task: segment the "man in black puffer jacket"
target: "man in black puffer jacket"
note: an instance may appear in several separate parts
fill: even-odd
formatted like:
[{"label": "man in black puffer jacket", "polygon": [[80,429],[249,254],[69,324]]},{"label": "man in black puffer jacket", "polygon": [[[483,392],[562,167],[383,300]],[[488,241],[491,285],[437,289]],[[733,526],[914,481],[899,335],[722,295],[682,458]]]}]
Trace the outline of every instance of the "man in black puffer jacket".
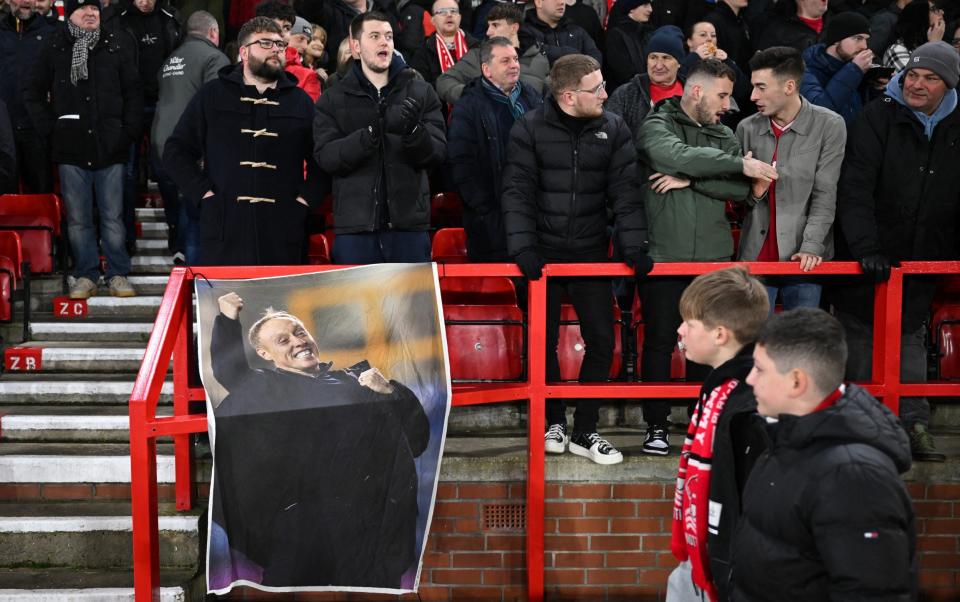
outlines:
[{"label": "man in black puffer jacket", "polygon": [[559,58],[566,55],[579,53],[588,55],[602,63],[602,54],[588,33],[565,16],[566,5],[564,0],[534,0],[536,9],[526,11],[525,22],[521,29],[522,35],[532,36],[543,49],[551,65]]},{"label": "man in black puffer jacket", "polygon": [[[636,156],[631,134],[621,118],[602,109],[606,94],[598,60],[581,54],[559,58],[550,73],[551,97],[542,108],[528,112],[512,127],[508,148],[502,200],[508,251],[528,279],[539,280],[545,262],[603,262],[607,260],[608,236],[608,202],[612,209],[623,255],[642,278],[653,268],[647,253],[646,219],[636,180]],[[581,382],[595,382],[607,379],[613,356],[613,299],[610,278],[550,279],[547,294],[546,380],[557,381],[561,377],[557,353],[562,294],[567,293],[579,318],[586,349],[579,376]],[[563,453],[569,440],[571,452],[603,465],[622,462],[622,454],[596,433],[599,400],[580,400],[576,411],[573,437],[567,438],[563,401],[549,400],[547,406],[546,452]]]},{"label": "man in black puffer jacket", "polygon": [[744,602],[761,601],[821,602],[827,600],[911,601],[916,582],[914,513],[907,490],[899,475],[909,469],[911,461],[909,442],[895,415],[857,385],[842,385],[847,349],[842,326],[836,319],[819,309],[804,308],[776,314],[761,331],[754,352],[755,367],[746,380],[753,387],[759,411],[768,421],[771,444],[750,473],[743,495],[743,511],[732,545],[731,599]]},{"label": "man in black puffer jacket", "polygon": [[321,169],[333,176],[334,225],[337,236],[333,249],[334,261],[343,264],[364,264],[384,262],[430,262],[430,193],[427,172],[445,160],[445,134],[439,99],[432,87],[395,55],[391,26],[386,16],[377,12],[368,12],[353,21],[351,47],[360,57],[341,82],[319,98],[314,125],[314,152]]}]

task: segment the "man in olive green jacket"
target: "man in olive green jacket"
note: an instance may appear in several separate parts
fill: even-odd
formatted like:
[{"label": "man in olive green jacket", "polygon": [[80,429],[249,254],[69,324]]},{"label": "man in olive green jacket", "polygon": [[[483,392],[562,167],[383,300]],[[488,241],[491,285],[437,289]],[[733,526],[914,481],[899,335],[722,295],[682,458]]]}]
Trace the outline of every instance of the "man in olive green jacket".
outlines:
[{"label": "man in olive green jacket", "polygon": [[[778,175],[773,167],[749,156],[742,158],[740,144],[730,129],[720,123],[720,119],[729,109],[735,74],[728,66],[718,60],[710,59],[699,62],[688,75],[682,98],[672,98],[659,103],[641,126],[638,140],[641,177],[650,184],[644,188],[648,227],[650,257],[659,262],[729,261],[734,253],[731,230],[725,215],[725,200],[745,201],[751,191],[751,179],[771,181]],[[670,377],[671,356],[677,341],[676,331],[682,322],[678,308],[679,299],[692,277],[658,277],[642,283],[640,288],[642,317],[645,327],[640,376],[645,381],[667,381]],[[668,453],[667,429],[670,410],[670,400],[647,400],[643,406],[644,420],[649,425],[643,447],[645,453],[660,455]],[[688,377],[698,377],[693,366],[688,364]]]}]

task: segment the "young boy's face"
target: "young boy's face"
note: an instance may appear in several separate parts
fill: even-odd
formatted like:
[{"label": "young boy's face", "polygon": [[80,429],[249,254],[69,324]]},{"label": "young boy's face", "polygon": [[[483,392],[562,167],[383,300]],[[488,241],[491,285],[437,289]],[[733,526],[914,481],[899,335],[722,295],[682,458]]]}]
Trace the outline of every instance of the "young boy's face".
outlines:
[{"label": "young boy's face", "polygon": [[702,321],[694,319],[685,319],[677,330],[680,340],[681,348],[687,360],[700,364],[713,366],[713,361],[717,354],[718,348],[716,341],[716,328],[708,328]]}]

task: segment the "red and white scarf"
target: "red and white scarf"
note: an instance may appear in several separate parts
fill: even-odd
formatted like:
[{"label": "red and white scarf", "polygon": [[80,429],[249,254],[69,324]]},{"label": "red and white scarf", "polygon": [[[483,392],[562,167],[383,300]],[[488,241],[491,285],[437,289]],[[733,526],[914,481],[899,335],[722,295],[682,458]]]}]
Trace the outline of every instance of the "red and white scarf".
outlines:
[{"label": "red and white scarf", "polygon": [[468,50],[465,33],[458,28],[455,38],[454,47],[454,55],[451,55],[450,51],[439,32],[436,35],[436,45],[440,63],[441,71],[445,72],[453,66],[455,62],[459,61]]},{"label": "red and white scarf", "polygon": [[671,551],[678,561],[691,560],[693,582],[706,592],[712,601],[719,599],[710,572],[707,546],[709,505],[710,475],[715,432],[720,415],[730,395],[739,384],[738,379],[728,379],[714,389],[698,403],[691,420],[681,453],[676,488],[672,526]]}]

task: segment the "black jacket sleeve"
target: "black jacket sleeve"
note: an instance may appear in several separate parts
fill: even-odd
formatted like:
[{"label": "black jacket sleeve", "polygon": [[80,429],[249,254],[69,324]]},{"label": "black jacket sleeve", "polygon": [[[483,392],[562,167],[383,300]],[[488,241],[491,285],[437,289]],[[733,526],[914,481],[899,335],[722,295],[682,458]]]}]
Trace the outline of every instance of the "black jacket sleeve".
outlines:
[{"label": "black jacket sleeve", "polygon": [[429,443],[430,433],[429,421],[419,400],[411,390],[397,381],[392,379],[391,383],[395,388],[394,396],[398,399],[393,408],[399,422],[402,427],[413,457],[418,457],[425,451]]},{"label": "black jacket sleeve", "polygon": [[648,247],[646,218],[642,195],[638,189],[636,170],[637,156],[631,133],[621,118],[611,114],[613,126],[613,145],[614,151],[607,169],[606,180],[606,196],[612,206],[616,227],[624,254],[629,256],[633,252],[646,251]]},{"label": "black jacket sleeve", "polygon": [[859,115],[851,131],[838,185],[837,208],[842,234],[855,259],[882,252],[875,214],[875,187],[880,180],[886,134],[884,123],[872,117],[883,107],[870,106]]},{"label": "black jacket sleeve", "polygon": [[18,175],[14,137],[8,111],[5,103],[0,100],[0,194],[17,192]]},{"label": "black jacket sleeve", "polygon": [[446,148],[446,137],[445,122],[441,109],[440,101],[433,87],[423,82],[415,81],[411,83],[420,91],[417,95],[423,102],[420,125],[413,133],[402,137],[403,148],[408,159],[411,164],[421,169],[431,169],[442,164],[445,158]]},{"label": "black jacket sleeve", "polygon": [[480,154],[487,147],[478,138],[476,125],[479,118],[477,111],[477,104],[469,99],[463,99],[453,110],[448,134],[447,155],[447,163],[454,183],[465,206],[475,213],[481,215],[488,214],[494,204],[492,183],[483,181],[484,173],[477,168],[484,162]]},{"label": "black jacket sleeve", "polygon": [[184,111],[172,134],[167,140],[164,147],[163,164],[166,171],[187,199],[195,204],[199,204],[204,194],[208,191],[216,192],[213,183],[199,166],[204,156],[206,139],[205,91],[202,87],[192,99]]},{"label": "black jacket sleeve", "polygon": [[54,78],[53,45],[54,35],[48,35],[32,68],[24,71],[24,80],[21,85],[23,101],[32,122],[38,133],[45,138],[50,136],[53,132],[57,117],[48,96],[51,90]]},{"label": "black jacket sleeve", "polygon": [[511,130],[506,156],[506,166],[503,178],[503,191],[501,199],[508,250],[513,257],[525,251],[534,248],[537,242],[537,232],[536,221],[537,209],[536,204],[538,181],[536,149],[533,136],[526,118],[522,118],[515,123]]},{"label": "black jacket sleeve", "polygon": [[211,337],[210,354],[213,374],[215,379],[228,391],[233,392],[251,371],[244,352],[243,335],[239,320],[233,320],[219,313],[214,320]]},{"label": "black jacket sleeve", "polygon": [[324,172],[334,175],[344,175],[355,171],[364,160],[378,149],[374,140],[365,129],[361,128],[345,134],[341,130],[337,122],[335,109],[330,95],[322,95],[317,103],[317,109],[313,124],[314,154],[318,164]]},{"label": "black jacket sleeve", "polygon": [[123,110],[122,114],[123,128],[132,143],[138,140],[141,135],[143,115],[143,96],[141,84],[139,77],[138,64],[135,58],[136,54],[136,42],[127,36],[118,35],[121,57],[120,69],[121,91],[123,99]]}]

